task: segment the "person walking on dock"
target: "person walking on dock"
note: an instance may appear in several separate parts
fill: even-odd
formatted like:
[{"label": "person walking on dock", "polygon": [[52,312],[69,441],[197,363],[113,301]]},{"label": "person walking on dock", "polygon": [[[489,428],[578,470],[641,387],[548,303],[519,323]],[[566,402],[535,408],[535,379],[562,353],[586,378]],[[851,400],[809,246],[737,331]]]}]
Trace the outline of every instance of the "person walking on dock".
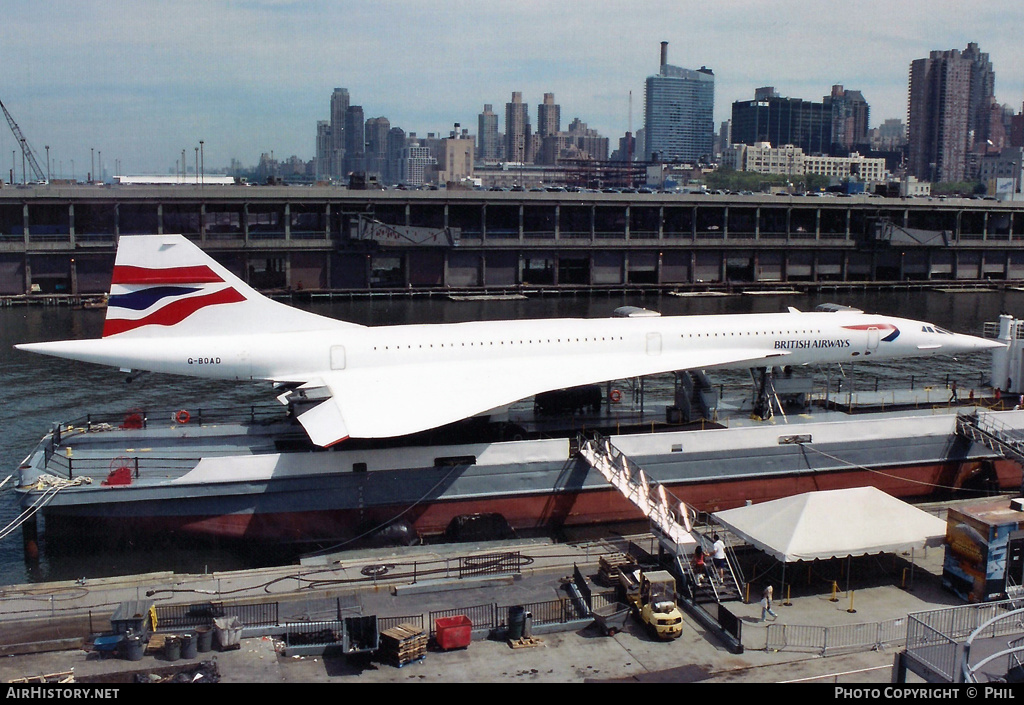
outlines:
[{"label": "person walking on dock", "polygon": [[951,394],[949,402],[952,403],[958,403],[958,390],[957,383],[954,379],[950,384]]},{"label": "person walking on dock", "polygon": [[765,621],[768,615],[772,615],[773,621],[779,616],[772,610],[773,596],[773,587],[769,584],[764,590],[761,602],[761,622]]}]

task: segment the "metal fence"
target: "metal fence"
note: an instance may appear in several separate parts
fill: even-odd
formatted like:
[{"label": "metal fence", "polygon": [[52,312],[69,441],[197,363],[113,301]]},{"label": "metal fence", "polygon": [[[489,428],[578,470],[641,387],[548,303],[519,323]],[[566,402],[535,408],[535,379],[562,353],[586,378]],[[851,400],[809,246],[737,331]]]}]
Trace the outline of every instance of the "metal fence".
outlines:
[{"label": "metal fence", "polygon": [[460,557],[458,565],[458,575],[460,579],[470,577],[483,575],[512,574],[521,572],[522,558],[520,551],[513,551]]},{"label": "metal fence", "polygon": [[403,616],[391,617],[378,617],[378,627],[382,633],[387,630],[396,627],[400,625],[407,624],[422,630],[424,625],[424,618],[422,614]]},{"label": "metal fence", "polygon": [[[435,621],[439,618],[463,615],[469,619],[474,630],[497,630],[508,626],[508,617],[512,608],[522,608],[531,615],[531,623],[535,626],[565,624],[585,619],[590,615],[581,610],[571,598],[559,598],[554,600],[504,605],[492,603],[429,612],[430,631],[433,636]],[[603,595],[595,595],[594,608],[613,602],[615,598]]]},{"label": "metal fence", "polygon": [[279,624],[279,607],[277,602],[259,603],[234,603],[226,605],[219,602],[182,605],[158,605],[156,609],[158,630],[169,630],[190,628],[212,625],[215,618],[227,616],[237,616],[242,624],[249,627],[269,627]]},{"label": "metal fence", "polygon": [[1002,620],[995,619],[1015,610],[1015,600],[1002,601],[976,604],[912,614],[908,616],[906,651],[907,657],[951,682],[957,680],[960,663],[964,655],[960,643],[990,620],[996,620],[975,636],[982,639],[1021,633],[1024,629],[1024,624],[1017,618]]},{"label": "metal fence", "polygon": [[497,614],[500,621],[497,627],[509,625],[505,619],[513,607],[521,607],[532,616],[532,624],[537,625],[561,624],[588,617],[587,613],[581,611],[574,601],[569,598],[562,598],[554,600],[501,606],[497,608]]},{"label": "metal fence", "polygon": [[780,650],[811,651],[824,656],[841,652],[867,650],[903,644],[907,638],[907,618],[900,618],[878,622],[831,626],[808,626],[771,623],[767,625],[766,650]]},{"label": "metal fence", "polygon": [[435,624],[437,619],[461,615],[465,616],[470,620],[473,629],[490,629],[495,627],[497,622],[497,603],[488,603],[443,610],[431,611],[428,616],[428,623],[431,636],[436,633]]}]

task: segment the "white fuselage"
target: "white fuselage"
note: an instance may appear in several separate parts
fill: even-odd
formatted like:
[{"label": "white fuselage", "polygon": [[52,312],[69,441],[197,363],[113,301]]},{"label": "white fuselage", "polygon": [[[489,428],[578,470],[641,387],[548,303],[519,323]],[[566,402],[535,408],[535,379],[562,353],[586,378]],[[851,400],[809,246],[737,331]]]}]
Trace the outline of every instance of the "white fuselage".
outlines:
[{"label": "white fuselage", "polygon": [[[455,365],[472,361],[494,361],[496,374],[501,374],[501,361],[537,357],[577,360],[579,365],[601,356],[671,357],[677,351],[720,353],[726,362],[701,367],[796,365],[919,356],[935,353],[954,354],[993,347],[995,343],[970,336],[946,332],[922,322],[861,313],[833,312],[589,319],[544,319],[348,328],[302,332],[237,334],[166,338],[135,338],[116,336],[102,339],[39,344],[49,354],[119,367],[208,378],[247,380],[304,380],[324,369],[338,370],[449,362]],[[729,351],[770,350],[779,355],[761,364],[731,363]],[[893,340],[884,339],[899,330]]]}]

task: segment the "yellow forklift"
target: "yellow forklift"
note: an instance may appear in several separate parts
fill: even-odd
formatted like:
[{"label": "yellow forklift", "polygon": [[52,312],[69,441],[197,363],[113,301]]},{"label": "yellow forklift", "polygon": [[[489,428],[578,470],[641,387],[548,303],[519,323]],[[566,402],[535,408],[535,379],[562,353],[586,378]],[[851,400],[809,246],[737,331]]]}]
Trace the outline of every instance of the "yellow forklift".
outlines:
[{"label": "yellow forklift", "polygon": [[634,615],[642,624],[646,625],[651,634],[660,640],[667,641],[678,638],[682,632],[683,617],[676,600],[676,581],[672,574],[664,570],[645,572],[639,567],[626,572],[619,568],[618,572],[622,601],[630,605]]}]

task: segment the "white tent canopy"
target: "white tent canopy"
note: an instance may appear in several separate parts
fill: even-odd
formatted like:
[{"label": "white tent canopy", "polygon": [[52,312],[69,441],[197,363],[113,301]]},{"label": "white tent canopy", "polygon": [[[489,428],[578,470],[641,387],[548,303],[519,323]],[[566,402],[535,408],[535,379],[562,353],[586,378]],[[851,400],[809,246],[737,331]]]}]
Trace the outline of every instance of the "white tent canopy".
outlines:
[{"label": "white tent canopy", "polygon": [[941,545],[945,539],[946,522],[872,487],[863,487],[840,490],[818,491],[714,513],[713,517],[721,524],[756,547],[785,563],[801,561],[904,551],[919,547]]}]

